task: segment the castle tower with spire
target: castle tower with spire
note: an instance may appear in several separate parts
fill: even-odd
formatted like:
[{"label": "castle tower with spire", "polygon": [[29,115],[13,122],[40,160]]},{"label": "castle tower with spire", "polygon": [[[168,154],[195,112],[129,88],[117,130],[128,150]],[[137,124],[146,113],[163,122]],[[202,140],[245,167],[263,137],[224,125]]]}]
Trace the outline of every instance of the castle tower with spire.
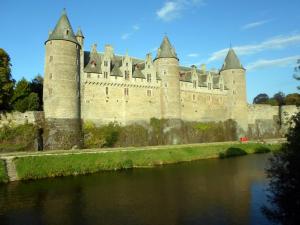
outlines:
[{"label": "castle tower with spire", "polygon": [[176,53],[174,48],[171,44],[167,36],[165,36],[157,52],[157,57],[153,60],[156,68],[156,72],[161,79],[161,117],[167,119],[181,119],[180,93],[179,68],[179,60]]},{"label": "castle tower with spire", "polygon": [[239,60],[234,50],[230,47],[226,57],[223,65],[220,71],[220,75],[223,76],[225,85],[229,91],[227,94],[228,98],[228,102],[227,106],[229,109],[229,117],[235,120],[238,124],[240,129],[240,133],[246,132],[248,127],[248,110],[247,106],[246,85],[245,70]]},{"label": "castle tower with spire", "polygon": [[75,36],[65,10],[64,10],[53,31],[50,33],[48,38],[45,43],[45,47],[46,51],[45,56],[44,85],[43,96],[46,125],[44,134],[45,138],[44,145],[44,149],[69,149],[76,146],[80,148],[81,142],[80,95],[80,67],[81,63],[80,56],[82,54],[81,47],[83,44],[83,34],[80,32]]}]

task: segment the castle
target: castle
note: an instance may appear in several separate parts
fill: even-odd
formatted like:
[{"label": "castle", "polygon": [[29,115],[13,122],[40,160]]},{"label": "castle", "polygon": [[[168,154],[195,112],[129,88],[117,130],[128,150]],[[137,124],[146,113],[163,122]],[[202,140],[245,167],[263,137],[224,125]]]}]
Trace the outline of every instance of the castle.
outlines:
[{"label": "castle", "polygon": [[188,121],[223,121],[231,118],[236,121],[241,131],[248,129],[248,113],[249,109],[246,98],[246,90],[245,71],[233,49],[229,49],[223,65],[219,71],[207,71],[205,65],[188,67],[181,66],[175,50],[167,36],[164,37],[155,57],[148,53],[144,59],[133,58],[128,55],[116,55],[112,46],[106,45],[103,53],[98,52],[95,44],[90,51],[84,51],[84,36],[80,28],[75,35],[65,11],[63,12],[53,31],[49,35],[45,43],[44,100],[44,107],[45,119],[48,125],[48,137],[52,144],[49,148],[61,148],[58,139],[60,132],[70,135],[65,144],[70,147],[81,144],[79,138],[81,127],[81,121],[91,121],[97,125],[112,122],[119,122],[122,126],[130,123],[149,122],[151,117]]}]

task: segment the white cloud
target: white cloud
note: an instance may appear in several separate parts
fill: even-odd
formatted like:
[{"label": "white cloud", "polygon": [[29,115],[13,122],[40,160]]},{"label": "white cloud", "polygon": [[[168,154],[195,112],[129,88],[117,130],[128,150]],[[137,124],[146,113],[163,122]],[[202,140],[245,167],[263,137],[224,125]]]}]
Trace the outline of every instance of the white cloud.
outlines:
[{"label": "white cloud", "polygon": [[162,7],[156,11],[156,14],[158,18],[164,21],[171,21],[175,19],[180,17],[182,13],[182,11],[188,8],[193,7],[199,5],[204,5],[204,1],[202,0],[174,0],[170,1],[166,1]]},{"label": "white cloud", "polygon": [[297,61],[300,57],[300,55],[295,55],[297,56],[292,56],[283,58],[268,60],[264,59],[248,64],[246,67],[247,70],[254,70],[267,68],[272,67],[284,67],[292,65],[295,65]]},{"label": "white cloud", "polygon": [[134,25],[132,26],[133,30],[139,30],[140,28],[140,26],[138,25]]},{"label": "white cloud", "polygon": [[190,57],[198,57],[200,55],[197,53],[191,53],[186,56]]},{"label": "white cloud", "polygon": [[138,25],[134,25],[131,27],[132,31],[130,32],[124,33],[121,35],[121,39],[123,40],[127,40],[129,38],[136,32],[140,29],[140,26]]},{"label": "white cloud", "polygon": [[[263,51],[275,49],[282,49],[292,45],[300,44],[300,34],[292,34],[294,35],[282,36],[277,36],[257,44],[247,45],[238,46],[234,47],[235,52],[239,55],[246,55],[255,54]],[[228,48],[214,52],[207,61],[209,62],[221,59],[223,59],[226,55],[228,51]]]},{"label": "white cloud", "polygon": [[133,33],[125,33],[121,35],[121,39],[125,40],[129,38],[132,34]]},{"label": "white cloud", "polygon": [[244,30],[249,29],[261,26],[267,23],[271,22],[271,20],[261,20],[263,21],[258,21],[246,24],[241,28]]}]

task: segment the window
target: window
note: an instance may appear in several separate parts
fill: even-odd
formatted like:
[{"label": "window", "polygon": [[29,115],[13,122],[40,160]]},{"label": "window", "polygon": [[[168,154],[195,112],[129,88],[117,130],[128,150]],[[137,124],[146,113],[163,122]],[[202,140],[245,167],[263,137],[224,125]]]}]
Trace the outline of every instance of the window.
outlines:
[{"label": "window", "polygon": [[66,35],[69,35],[69,30],[67,28],[66,33]]},{"label": "window", "polygon": [[149,98],[152,94],[152,91],[151,90],[147,90],[147,95]]},{"label": "window", "polygon": [[108,87],[106,87],[105,90],[106,95],[108,95]]},{"label": "window", "polygon": [[108,76],[108,72],[104,72],[104,78],[108,79],[107,78]]},{"label": "window", "polygon": [[150,69],[150,65],[148,65],[148,69]]},{"label": "window", "polygon": [[164,75],[168,74],[166,73],[168,72],[164,71]]},{"label": "window", "polygon": [[89,73],[87,73],[87,78],[91,78],[91,74]]},{"label": "window", "polygon": [[107,67],[108,65],[108,61],[104,61],[104,66]]},{"label": "window", "polygon": [[223,84],[220,84],[220,89],[222,92],[223,88]]},{"label": "window", "polygon": [[197,82],[195,81],[193,81],[193,88],[196,88],[197,86]]},{"label": "window", "polygon": [[128,63],[126,63],[127,68],[128,67]]},{"label": "window", "polygon": [[210,91],[211,87],[211,83],[208,83],[208,88]]},{"label": "window", "polygon": [[195,94],[193,94],[193,101],[195,101]]},{"label": "window", "polygon": [[50,56],[49,62],[52,62],[53,60],[53,56]]},{"label": "window", "polygon": [[129,80],[129,71],[127,70],[125,70],[125,80]]},{"label": "window", "polygon": [[151,74],[147,74],[147,82],[151,82]]},{"label": "window", "polygon": [[124,95],[127,96],[129,95],[129,89],[128,88],[124,88]]}]

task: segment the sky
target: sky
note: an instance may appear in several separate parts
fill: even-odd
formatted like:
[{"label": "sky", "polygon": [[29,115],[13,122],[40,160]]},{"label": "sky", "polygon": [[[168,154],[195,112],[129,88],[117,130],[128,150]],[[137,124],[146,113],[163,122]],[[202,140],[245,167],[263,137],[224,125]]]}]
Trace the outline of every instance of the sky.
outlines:
[{"label": "sky", "polygon": [[38,74],[43,74],[45,50],[44,43],[47,39],[49,31],[53,29],[65,7],[74,32],[80,27],[85,37],[84,49],[88,51],[95,42],[99,52],[103,51],[105,43],[113,45],[116,54],[128,54],[135,57],[144,58],[147,53],[152,52],[154,58],[164,35],[167,34],[177,53],[180,60],[180,64],[186,66],[206,64],[208,69],[220,69],[222,65],[230,44],[236,52],[246,70],[247,90],[248,103],[252,103],[254,97],[261,93],[266,93],[270,96],[280,91],[287,94],[297,92],[296,86],[300,85],[293,79],[294,68],[297,60],[300,56],[300,0],[225,0],[154,0],[150,1],[142,0],[119,1],[113,0],[106,1],[52,0],[28,0],[24,1],[14,0],[0,0],[1,18],[0,45],[11,57],[13,79],[18,80],[22,78],[31,79]]}]

